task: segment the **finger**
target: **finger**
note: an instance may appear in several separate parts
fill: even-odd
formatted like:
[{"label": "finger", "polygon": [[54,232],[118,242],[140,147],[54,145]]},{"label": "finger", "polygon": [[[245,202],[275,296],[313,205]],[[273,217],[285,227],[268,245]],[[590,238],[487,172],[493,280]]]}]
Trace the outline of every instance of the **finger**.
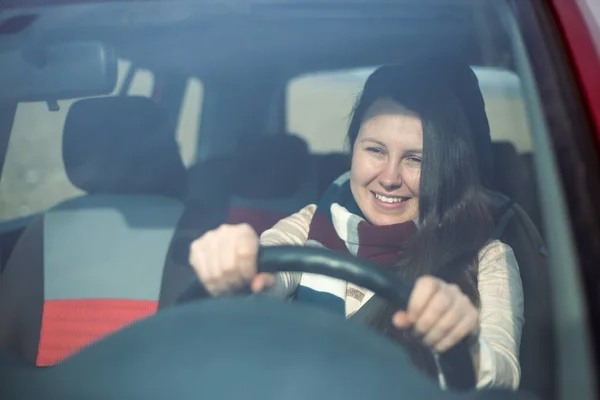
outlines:
[{"label": "finger", "polygon": [[427,335],[432,328],[445,314],[453,305],[454,298],[443,288],[436,292],[433,296],[431,296],[428,302],[417,318],[415,319],[414,324],[415,331],[419,334],[423,336]]},{"label": "finger", "polygon": [[436,352],[443,353],[457,344],[467,336],[478,332],[479,322],[479,313],[475,311],[469,313],[461,319],[459,323],[449,332],[433,347]]},{"label": "finger", "polygon": [[189,263],[192,267],[197,276],[200,280],[204,282],[210,279],[210,271],[207,271],[206,266],[206,249],[205,242],[202,237],[191,243],[190,248],[189,259]]},{"label": "finger", "polygon": [[422,342],[430,348],[433,348],[452,331],[455,327],[459,325],[462,320],[466,315],[464,310],[457,307],[452,307],[451,309],[447,310],[427,332],[423,337]]},{"label": "finger", "polygon": [[214,295],[224,295],[230,293],[232,290],[230,282],[228,280],[226,268],[223,258],[223,250],[218,235],[214,235],[205,245],[206,249],[204,253],[204,261],[203,268],[206,278],[205,282],[208,290]]},{"label": "finger", "polygon": [[243,286],[244,284],[244,280],[240,271],[239,260],[235,248],[235,243],[232,243],[228,233],[224,233],[219,241],[213,245],[212,254],[218,255],[218,259],[220,275],[219,279],[221,284],[231,291]]},{"label": "finger", "polygon": [[258,238],[253,228],[248,224],[241,224],[235,228],[237,230],[238,240],[236,249],[236,253],[240,256],[245,257],[255,257],[257,253],[258,247]]},{"label": "finger", "polygon": [[403,311],[398,311],[393,315],[392,320],[393,325],[398,329],[407,329],[412,325],[409,319],[408,314],[407,312]]},{"label": "finger", "polygon": [[410,297],[407,311],[410,320],[413,324],[418,320],[421,314],[426,308],[430,300],[440,288],[442,282],[432,277],[423,277],[418,279],[412,292]]},{"label": "finger", "polygon": [[244,224],[239,227],[239,237],[237,241],[235,251],[240,275],[245,282],[250,282],[253,277],[257,274],[257,261],[259,245],[257,235],[250,226]]},{"label": "finger", "polygon": [[208,231],[199,239],[193,247],[194,256],[190,256],[192,264],[198,272],[200,278],[206,290],[213,296],[219,295],[227,292],[228,288],[223,279],[223,273],[219,256],[218,246],[220,233],[223,229],[220,227],[215,230]]},{"label": "finger", "polygon": [[471,301],[460,289],[457,285],[445,285],[443,292],[449,301],[450,307],[437,319],[433,325],[423,337],[424,343],[430,347],[433,347],[458,325],[466,317],[470,314],[478,315],[478,311],[474,306]]},{"label": "finger", "polygon": [[258,293],[262,291],[275,285],[276,277],[272,274],[268,274],[264,273],[258,275],[252,280],[251,287],[253,293]]},{"label": "finger", "polygon": [[192,243],[190,253],[190,264],[201,282],[207,291],[213,296],[219,294],[219,288],[216,284],[214,271],[211,270],[210,266],[214,265],[209,262],[207,257],[209,252],[206,243],[203,239],[200,239]]}]

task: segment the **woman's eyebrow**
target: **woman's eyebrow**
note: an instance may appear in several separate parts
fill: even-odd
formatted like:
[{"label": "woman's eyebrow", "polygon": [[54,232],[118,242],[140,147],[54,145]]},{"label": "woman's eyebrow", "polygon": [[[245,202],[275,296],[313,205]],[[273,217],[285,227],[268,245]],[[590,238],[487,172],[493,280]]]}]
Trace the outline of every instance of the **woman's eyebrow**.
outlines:
[{"label": "woman's eyebrow", "polygon": [[370,138],[364,138],[360,140],[361,143],[368,142],[372,142],[379,145],[383,147],[387,147],[384,143],[376,139]]},{"label": "woman's eyebrow", "polygon": [[[387,148],[386,144],[381,141],[377,139],[371,138],[363,138],[359,140],[360,143],[371,142],[381,146]],[[414,148],[412,149],[408,149],[404,151],[404,154],[422,154],[423,152],[422,148]]]}]

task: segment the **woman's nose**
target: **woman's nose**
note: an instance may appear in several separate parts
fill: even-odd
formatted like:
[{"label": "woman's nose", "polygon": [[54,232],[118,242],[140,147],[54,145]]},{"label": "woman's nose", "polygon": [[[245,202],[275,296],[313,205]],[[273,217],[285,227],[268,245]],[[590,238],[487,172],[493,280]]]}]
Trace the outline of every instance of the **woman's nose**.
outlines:
[{"label": "woman's nose", "polygon": [[381,172],[379,176],[379,182],[384,189],[388,191],[392,191],[401,187],[402,185],[401,166],[395,163],[387,163],[385,167]]}]

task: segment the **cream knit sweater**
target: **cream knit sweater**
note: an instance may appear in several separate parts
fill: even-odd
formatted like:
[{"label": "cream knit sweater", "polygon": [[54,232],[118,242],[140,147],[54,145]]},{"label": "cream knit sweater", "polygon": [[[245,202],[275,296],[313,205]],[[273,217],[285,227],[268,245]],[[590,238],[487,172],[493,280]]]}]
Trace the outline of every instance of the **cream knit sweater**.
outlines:
[{"label": "cream knit sweater", "polygon": [[[518,359],[522,328],[524,323],[524,307],[523,292],[518,265],[512,250],[508,245],[496,240],[485,246],[479,253],[478,288],[480,296],[480,327],[477,387],[500,387],[517,389],[520,381],[520,368]],[[264,232],[260,238],[261,245],[304,245],[307,240],[310,223],[317,205],[311,204],[294,214],[281,220],[272,228]],[[277,277],[277,283],[268,293],[281,298],[287,298],[295,291],[300,281],[300,273],[280,273]],[[374,293],[350,284],[346,296],[346,316],[351,315],[363,305]]]}]

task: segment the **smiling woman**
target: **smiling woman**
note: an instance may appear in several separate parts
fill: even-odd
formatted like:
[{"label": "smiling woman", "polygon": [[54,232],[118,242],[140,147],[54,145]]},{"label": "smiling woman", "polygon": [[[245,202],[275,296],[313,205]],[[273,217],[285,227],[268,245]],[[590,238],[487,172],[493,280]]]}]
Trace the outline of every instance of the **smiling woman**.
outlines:
[{"label": "smiling woman", "polygon": [[[443,71],[435,58],[397,66],[381,67],[370,75],[356,104],[348,130],[348,140],[352,150],[350,171],[334,181],[319,201],[282,220],[261,235],[260,245],[293,244],[328,248],[371,260],[409,279],[418,279],[406,311],[397,311],[390,305],[380,306],[369,324],[409,349],[416,364],[435,378],[439,369],[431,352],[444,352],[468,339],[476,367],[478,387],[492,386],[518,388],[520,376],[518,354],[523,323],[523,292],[517,263],[510,247],[494,239],[491,208],[480,182],[470,126],[454,84],[457,79],[463,83],[465,92],[478,93],[477,80],[468,65],[446,59]],[[243,224],[208,232],[192,245],[190,261],[208,291],[214,295],[226,294],[250,281],[254,291],[263,291],[281,297],[295,297],[296,301],[313,303],[351,317],[373,297],[373,293],[349,283],[311,274],[282,273],[275,277],[263,274],[256,277],[257,235]],[[469,110],[470,115],[486,115],[482,103]]]},{"label": "smiling woman", "polygon": [[367,219],[377,225],[389,225],[416,219],[419,214],[418,208],[419,186],[421,170],[421,160],[423,149],[423,132],[421,119],[414,113],[391,99],[377,99],[367,110],[357,136],[350,134],[350,141],[353,145],[351,187],[353,195]]},{"label": "smiling woman", "polygon": [[[413,278],[426,275],[443,276],[447,281],[457,284],[475,305],[486,304],[481,313],[491,312],[486,307],[503,309],[502,300],[493,298],[487,290],[503,291],[510,301],[521,305],[502,323],[510,331],[518,332],[516,337],[501,338],[488,336],[488,321],[482,320],[484,348],[490,345],[485,341],[509,340],[513,352],[517,352],[522,321],[522,290],[516,262],[509,247],[492,240],[493,225],[489,206],[485,198],[476,168],[477,160],[468,121],[457,96],[450,90],[454,78],[477,86],[470,68],[458,64],[450,67],[446,59],[447,75],[439,71],[435,59],[402,67],[383,67],[375,71],[369,78],[355,108],[349,127],[348,138],[353,150],[350,185],[354,199],[366,220],[375,225],[388,226],[414,220],[420,229],[412,242],[397,245],[405,254],[395,266],[401,275]],[[444,351],[452,340],[445,338],[454,323],[446,316],[446,332],[428,332],[436,324],[414,322],[409,314],[395,317],[396,326],[407,328],[414,325],[424,338],[425,343],[439,351]],[[388,325],[393,311],[387,308],[372,324],[401,342],[408,340]],[[493,367],[507,371],[512,368],[512,374],[494,376],[495,385],[518,383],[518,365],[513,364],[509,369],[497,365]],[[511,271],[506,280],[493,283],[490,289],[476,284],[506,267]],[[506,254],[506,262],[492,263],[484,255],[488,254]],[[456,336],[460,337],[468,332],[479,334],[480,326],[464,324],[469,328]],[[470,109],[471,115],[485,112],[481,105]],[[484,375],[493,373],[480,371],[480,386],[486,385]],[[418,304],[420,300],[416,288],[413,301]],[[467,305],[464,312],[477,313]],[[415,358],[424,363],[423,352]],[[433,374],[435,369],[430,363],[429,370]]]}]

